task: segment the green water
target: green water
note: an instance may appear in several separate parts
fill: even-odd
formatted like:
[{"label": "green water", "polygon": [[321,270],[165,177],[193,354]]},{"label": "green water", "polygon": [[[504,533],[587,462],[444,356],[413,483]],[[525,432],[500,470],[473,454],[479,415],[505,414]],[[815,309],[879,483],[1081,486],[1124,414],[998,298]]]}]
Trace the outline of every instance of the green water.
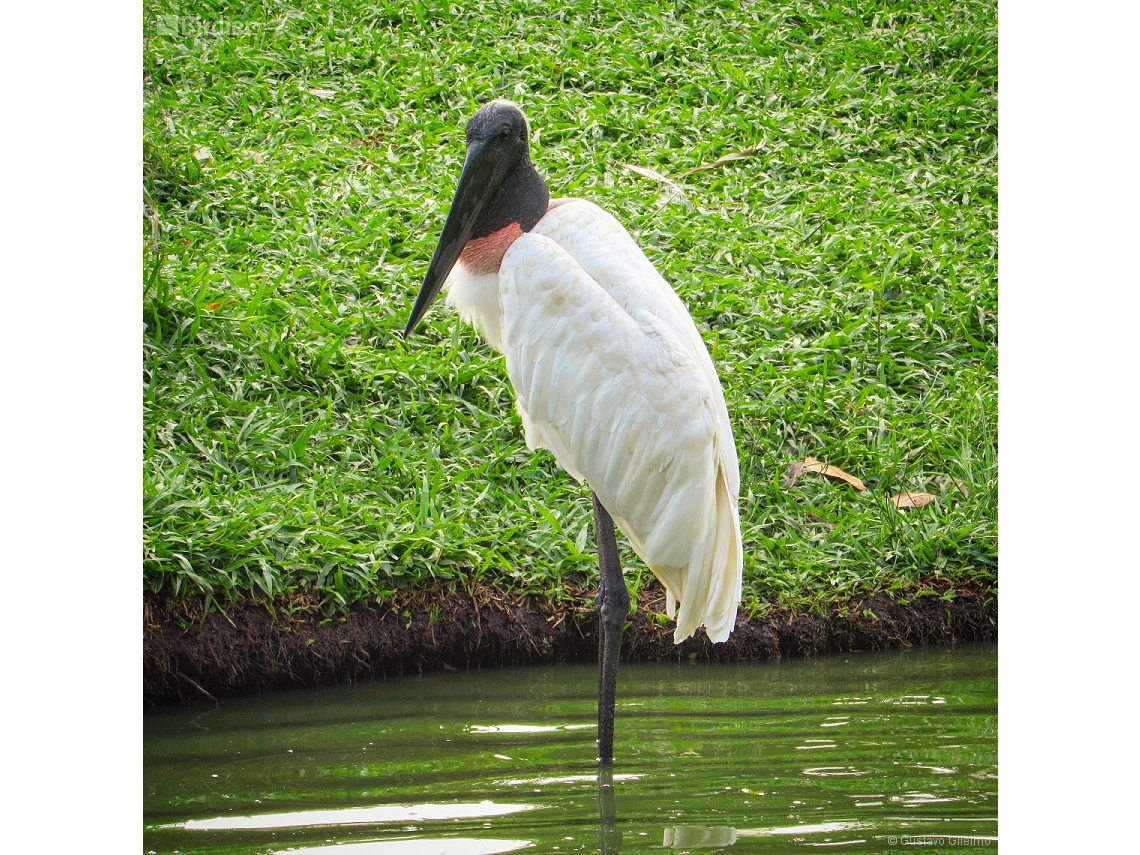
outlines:
[{"label": "green water", "polygon": [[596,674],[592,667],[570,666],[438,674],[343,687],[285,691],[146,714],[144,748],[144,848],[157,853],[323,851],[340,855],[485,855],[514,852],[721,850],[733,853],[837,850],[853,852],[997,848],[997,649],[987,644],[743,665],[699,663],[621,666],[612,806],[617,820],[601,827],[595,754]]}]

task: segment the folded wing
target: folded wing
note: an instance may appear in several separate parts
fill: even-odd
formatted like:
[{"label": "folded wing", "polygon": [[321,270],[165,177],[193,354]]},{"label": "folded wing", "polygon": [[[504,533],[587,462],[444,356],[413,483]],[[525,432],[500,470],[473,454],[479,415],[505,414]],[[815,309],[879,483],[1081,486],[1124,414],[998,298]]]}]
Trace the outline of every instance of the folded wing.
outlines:
[{"label": "folded wing", "polygon": [[[595,239],[614,241],[613,226],[628,243],[610,254],[637,257],[610,259],[579,227],[600,209],[578,200],[555,204],[535,230],[518,238],[508,251],[499,273],[503,351],[531,447],[547,447],[566,470],[592,488],[641,557],[666,586],[670,602],[679,601],[675,641],[684,640],[702,624],[713,641],[725,640],[733,628],[739,598],[742,557],[737,507],[738,478],[735,451],[720,386],[695,326],[680,302],[616,221],[595,230]],[[564,231],[580,237],[566,241]],[[576,217],[551,217],[560,212]]]}]

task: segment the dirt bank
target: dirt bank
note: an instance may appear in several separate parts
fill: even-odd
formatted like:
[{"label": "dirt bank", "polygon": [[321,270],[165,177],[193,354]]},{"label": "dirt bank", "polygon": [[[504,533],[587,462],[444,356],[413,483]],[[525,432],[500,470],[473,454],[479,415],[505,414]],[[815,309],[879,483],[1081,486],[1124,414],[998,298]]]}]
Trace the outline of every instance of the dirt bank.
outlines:
[{"label": "dirt bank", "polygon": [[[521,598],[490,587],[468,592],[432,584],[406,590],[384,605],[357,606],[342,619],[324,620],[318,604],[298,597],[286,604],[239,603],[201,619],[201,601],[175,603],[152,597],[144,600],[144,699],[149,704],[174,702],[267,688],[341,682],[422,671],[597,660],[597,616],[585,591],[579,608],[558,607],[536,598]],[[728,661],[768,660],[788,656],[997,638],[997,599],[994,593],[956,584],[952,600],[897,592],[894,599],[882,593],[858,598],[823,615],[775,610],[760,619],[740,619],[728,642],[714,646],[702,635],[673,646],[672,623],[657,615],[664,611],[664,590],[657,586],[643,594],[623,644],[623,661],[648,661],[692,658]],[[937,580],[925,586],[941,595],[950,586]]]}]

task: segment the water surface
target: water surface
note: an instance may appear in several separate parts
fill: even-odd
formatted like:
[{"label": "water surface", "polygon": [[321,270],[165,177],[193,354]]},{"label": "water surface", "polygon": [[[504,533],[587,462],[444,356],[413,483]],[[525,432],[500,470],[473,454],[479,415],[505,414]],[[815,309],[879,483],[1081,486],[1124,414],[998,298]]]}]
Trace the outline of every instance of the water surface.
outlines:
[{"label": "water surface", "polygon": [[490,855],[501,852],[724,850],[728,853],[778,852],[997,849],[997,649],[992,644],[853,655],[743,665],[706,663],[621,665],[612,796],[615,822],[601,828],[596,763],[596,669],[572,666],[446,673],[349,686],[283,691],[146,714],[144,748],[144,847],[154,853],[336,852],[340,855]]}]

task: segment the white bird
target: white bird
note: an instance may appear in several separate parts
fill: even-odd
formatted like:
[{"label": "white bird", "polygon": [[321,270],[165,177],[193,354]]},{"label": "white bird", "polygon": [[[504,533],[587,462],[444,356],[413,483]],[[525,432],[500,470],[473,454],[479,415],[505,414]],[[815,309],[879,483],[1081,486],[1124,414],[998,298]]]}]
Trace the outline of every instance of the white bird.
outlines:
[{"label": "white bird", "polygon": [[583,199],[551,199],[546,185],[529,158],[527,119],[514,103],[498,99],[483,106],[466,124],[466,159],[452,205],[404,334],[408,337],[446,284],[449,302],[504,358],[530,449],[547,448],[566,471],[592,489],[602,579],[597,598],[600,618],[599,760],[611,764],[618,653],[630,601],[619,564],[613,526],[615,521],[638,555],[666,587],[668,616],[676,616],[675,643],[690,637],[701,625],[712,642],[725,641],[735,626],[742,579],[738,459],[724,396],[711,358],[686,307],[615,218]]}]

